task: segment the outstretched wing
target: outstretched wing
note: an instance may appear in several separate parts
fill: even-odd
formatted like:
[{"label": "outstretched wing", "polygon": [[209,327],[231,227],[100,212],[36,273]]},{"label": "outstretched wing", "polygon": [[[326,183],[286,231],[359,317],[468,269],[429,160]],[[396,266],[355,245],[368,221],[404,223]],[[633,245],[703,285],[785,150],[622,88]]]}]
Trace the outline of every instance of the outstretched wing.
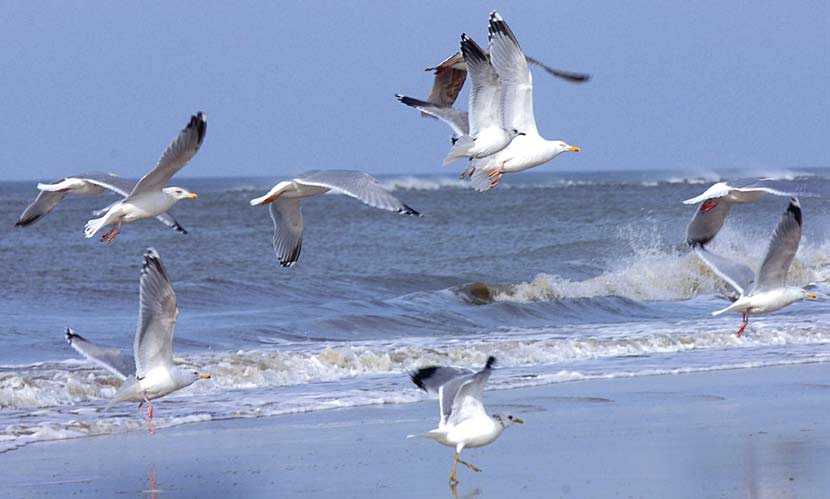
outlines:
[{"label": "outstretched wing", "polygon": [[699,205],[687,227],[686,232],[686,239],[688,244],[692,246],[702,246],[708,244],[717,234],[722,227],[730,211],[731,204],[722,198],[715,198],[706,200]]},{"label": "outstretched wing", "polygon": [[136,370],[133,357],[117,349],[103,346],[94,343],[77,334],[71,328],[66,328],[65,332],[65,336],[69,344],[79,353],[88,359],[100,365],[122,379],[124,379],[135,374]]},{"label": "outstretched wing", "polygon": [[128,199],[137,194],[159,190],[166,186],[171,177],[187,164],[198,151],[204,139],[206,131],[206,116],[201,111],[190,117],[189,123],[166,149],[155,167],[143,177],[137,183],[129,194]]},{"label": "outstretched wing", "polygon": [[427,99],[428,102],[443,107],[451,107],[454,103],[464,84],[466,78],[467,70],[461,53],[457,52],[443,61],[437,66],[431,68],[427,68],[426,71],[434,71],[435,76],[431,93]]},{"label": "outstretched wing", "polygon": [[743,295],[747,293],[755,279],[755,274],[749,267],[716,254],[700,246],[696,246],[694,250],[698,257],[716,274],[723,279],[739,293]]},{"label": "outstretched wing", "polygon": [[497,72],[501,82],[503,120],[506,127],[511,127],[521,132],[532,134],[538,133],[533,110],[533,90],[532,79],[527,60],[513,32],[502,18],[494,11],[490,16],[489,32],[490,36],[490,53],[491,61]]},{"label": "outstretched wing", "polygon": [[302,247],[303,220],[299,198],[281,198],[276,199],[269,204],[269,209],[274,225],[273,246],[278,261],[281,267],[290,267],[298,261]]},{"label": "outstretched wing", "polygon": [[790,202],[772,236],[767,252],[759,270],[755,287],[753,291],[761,291],[774,289],[785,286],[788,272],[799,246],[802,229],[802,213],[799,201],[795,198],[791,198]]},{"label": "outstretched wing", "polygon": [[526,56],[528,63],[536,65],[540,67],[549,74],[555,77],[574,83],[583,83],[587,82],[591,79],[591,75],[587,74],[568,71],[553,68],[529,56]]},{"label": "outstretched wing", "polygon": [[426,114],[434,117],[446,123],[453,131],[458,136],[464,136],[469,134],[469,122],[468,113],[448,106],[444,106],[435,104],[399,94],[396,94],[396,98],[404,104],[417,109]]},{"label": "outstretched wing", "polygon": [[139,320],[134,345],[134,352],[137,378],[143,378],[149,370],[159,366],[173,366],[172,342],[178,311],[175,294],[166,271],[156,250],[150,248],[145,252],[140,281],[140,305]]},{"label": "outstretched wing", "polygon": [[293,180],[298,183],[334,189],[357,199],[370,206],[407,215],[419,215],[419,213],[399,200],[380,185],[375,178],[364,172],[351,170],[316,170],[305,173]]}]

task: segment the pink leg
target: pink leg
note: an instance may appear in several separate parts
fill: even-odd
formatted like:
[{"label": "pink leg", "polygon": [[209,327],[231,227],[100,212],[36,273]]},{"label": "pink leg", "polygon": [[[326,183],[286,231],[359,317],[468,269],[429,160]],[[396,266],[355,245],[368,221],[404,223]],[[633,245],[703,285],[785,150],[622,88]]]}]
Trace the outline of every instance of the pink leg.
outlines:
[{"label": "pink leg", "polygon": [[148,427],[148,430],[150,434],[154,434],[154,428],[152,424],[152,420],[154,412],[154,410],[151,402],[148,401],[147,404],[148,405],[147,410],[146,422]]},{"label": "pink leg", "polygon": [[748,312],[747,312],[743,314],[743,321],[737,333],[737,337],[741,337],[748,323]]},{"label": "pink leg", "polygon": [[122,224],[119,220],[112,228],[112,229],[103,235],[102,234],[101,241],[104,242],[111,243],[117,236],[120,232],[120,229]]}]

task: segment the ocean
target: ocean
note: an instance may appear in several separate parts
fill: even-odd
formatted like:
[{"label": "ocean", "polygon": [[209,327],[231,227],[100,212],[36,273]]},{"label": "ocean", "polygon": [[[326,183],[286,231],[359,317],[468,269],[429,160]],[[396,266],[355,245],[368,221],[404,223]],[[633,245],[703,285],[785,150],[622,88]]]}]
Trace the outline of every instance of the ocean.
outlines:
[{"label": "ocean", "polygon": [[[63,339],[66,326],[92,341],[131,351],[138,313],[138,286],[143,250],[156,247],[172,279],[180,311],[174,342],[176,360],[213,376],[156,402],[156,427],[230,418],[253,418],[365,405],[413,403],[429,397],[409,382],[407,371],[430,364],[481,366],[489,354],[497,357],[499,368],[490,379],[490,389],[681,372],[735,369],[828,361],[830,334],[827,278],[830,274],[830,204],[830,169],[711,172],[690,175],[667,171],[573,173],[551,170],[506,176],[498,188],[479,194],[451,175],[378,176],[380,182],[424,216],[406,217],[371,208],[343,195],[324,195],[302,201],[305,224],[303,254],[295,268],[279,268],[271,244],[273,229],[267,208],[247,205],[282,178],[180,178],[174,182],[200,195],[198,200],[179,202],[171,212],[190,234],[181,235],[152,220],[127,225],[111,246],[83,237],[83,227],[92,210],[110,204],[112,197],[68,197],[48,217],[27,228],[13,227],[17,217],[36,194],[35,182],[0,182],[0,318],[0,452],[38,441],[145,430],[134,403],[103,410],[120,383],[116,377],[80,357]],[[748,181],[771,176],[799,195],[804,212],[804,236],[788,282],[814,285],[820,299],[801,302],[771,315],[751,317],[747,337],[736,338],[739,314],[710,315],[727,304],[728,287],[698,261],[685,244],[685,228],[695,208],[681,203],[719,180]],[[737,206],[711,248],[756,268],[787,200],[770,195],[755,205]]]}]

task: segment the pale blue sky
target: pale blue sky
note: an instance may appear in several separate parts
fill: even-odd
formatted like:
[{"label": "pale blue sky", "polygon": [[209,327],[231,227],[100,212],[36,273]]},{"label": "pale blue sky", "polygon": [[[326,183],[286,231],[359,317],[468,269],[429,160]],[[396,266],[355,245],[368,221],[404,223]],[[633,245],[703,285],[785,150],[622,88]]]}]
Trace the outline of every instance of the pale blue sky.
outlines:
[{"label": "pale blue sky", "polygon": [[[8,2],[0,21],[0,179],[53,178],[90,169],[108,170],[133,178],[145,173],[193,112],[201,109],[209,115],[206,145],[181,176],[285,175],[316,167],[364,169],[376,173],[450,173],[440,165],[448,146],[448,130],[442,124],[421,118],[393,98],[396,92],[426,97],[432,76],[422,71],[456,50],[462,31],[484,44],[488,12],[495,7],[512,27],[527,53],[553,66],[593,74],[594,80],[584,85],[567,84],[534,71],[536,120],[543,135],[581,146],[583,153],[564,155],[541,169],[600,170],[659,168],[694,171],[730,168],[791,168],[830,165],[827,143],[830,138],[830,4],[823,2],[656,2],[539,1],[529,2],[299,2],[285,3],[213,2]],[[458,104],[466,109],[466,91]]]}]

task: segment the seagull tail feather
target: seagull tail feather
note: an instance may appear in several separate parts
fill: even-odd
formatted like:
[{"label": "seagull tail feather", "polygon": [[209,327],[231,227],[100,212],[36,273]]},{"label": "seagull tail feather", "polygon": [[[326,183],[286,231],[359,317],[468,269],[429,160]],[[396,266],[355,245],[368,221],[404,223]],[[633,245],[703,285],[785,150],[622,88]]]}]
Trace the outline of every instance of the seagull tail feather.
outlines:
[{"label": "seagull tail feather", "polygon": [[457,139],[449,151],[442,164],[445,166],[457,160],[467,157],[470,149],[473,145],[473,139],[468,136],[462,136]]}]

